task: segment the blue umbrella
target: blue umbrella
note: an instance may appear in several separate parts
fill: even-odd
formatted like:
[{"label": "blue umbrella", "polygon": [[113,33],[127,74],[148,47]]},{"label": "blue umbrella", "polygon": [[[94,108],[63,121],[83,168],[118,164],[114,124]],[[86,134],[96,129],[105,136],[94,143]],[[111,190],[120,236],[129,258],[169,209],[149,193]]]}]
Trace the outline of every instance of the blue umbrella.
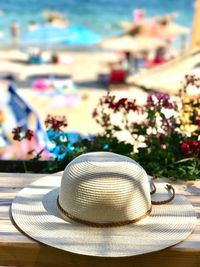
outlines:
[{"label": "blue umbrella", "polygon": [[66,27],[66,37],[63,43],[69,45],[81,45],[79,46],[86,45],[93,45],[99,43],[101,39],[99,35],[95,33],[88,29],[81,26],[76,25],[73,25]]},{"label": "blue umbrella", "polygon": [[38,28],[27,33],[22,39],[22,44],[27,44],[25,45],[34,44],[38,45],[45,44],[55,44],[76,45],[80,46],[85,45],[92,45],[98,43],[100,40],[100,36],[86,28],[79,26],[74,25],[66,27],[59,27],[49,24],[44,24]]},{"label": "blue umbrella", "polygon": [[59,27],[49,24],[44,24],[36,29],[28,32],[27,33],[21,40],[22,44],[27,44],[27,45],[31,44],[35,44],[39,45],[44,44],[56,44],[64,42],[66,38],[66,28]]}]

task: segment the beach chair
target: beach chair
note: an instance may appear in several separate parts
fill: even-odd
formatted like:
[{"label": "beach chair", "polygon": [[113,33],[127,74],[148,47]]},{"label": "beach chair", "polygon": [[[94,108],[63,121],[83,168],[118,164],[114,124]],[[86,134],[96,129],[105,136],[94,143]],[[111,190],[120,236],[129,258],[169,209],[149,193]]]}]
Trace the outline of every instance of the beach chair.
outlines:
[{"label": "beach chair", "polygon": [[106,87],[108,91],[112,89],[113,88],[119,88],[117,89],[123,88],[127,86],[126,81],[127,75],[128,77],[128,72],[126,70],[122,69],[114,69],[108,74],[99,74],[98,76],[98,80],[102,85]]},{"label": "beach chair", "polygon": [[109,78],[108,87],[108,91],[110,91],[112,89],[122,89],[126,88],[127,84],[126,85],[126,80],[128,73],[126,70],[122,69],[112,69]]}]

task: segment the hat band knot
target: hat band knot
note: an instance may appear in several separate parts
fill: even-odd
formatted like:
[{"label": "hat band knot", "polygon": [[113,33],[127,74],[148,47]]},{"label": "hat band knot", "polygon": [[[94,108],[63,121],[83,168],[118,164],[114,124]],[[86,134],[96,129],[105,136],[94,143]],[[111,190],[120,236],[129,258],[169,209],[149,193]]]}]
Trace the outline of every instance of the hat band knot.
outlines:
[{"label": "hat band knot", "polygon": [[132,220],[123,221],[115,222],[101,223],[84,220],[83,220],[72,215],[62,208],[59,202],[59,197],[57,197],[57,205],[59,210],[65,217],[77,222],[80,223],[93,227],[113,227],[122,226],[130,224],[135,223],[141,220],[150,214],[152,210],[152,205],[151,208],[147,211],[143,214],[143,215]]}]

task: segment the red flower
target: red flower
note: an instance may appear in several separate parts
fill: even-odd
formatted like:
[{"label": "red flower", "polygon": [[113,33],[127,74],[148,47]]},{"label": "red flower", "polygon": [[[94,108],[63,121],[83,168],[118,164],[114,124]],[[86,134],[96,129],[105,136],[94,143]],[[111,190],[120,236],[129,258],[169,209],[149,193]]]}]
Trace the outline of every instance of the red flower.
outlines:
[{"label": "red flower", "polygon": [[113,103],[113,102],[115,98],[115,96],[112,96],[108,94],[107,96],[103,97],[103,101],[106,105],[107,104]]},{"label": "red flower", "polygon": [[139,109],[139,107],[135,104],[136,100],[130,101],[126,98],[122,98],[117,101],[115,102],[110,102],[108,107],[114,111],[115,112],[121,111],[120,110],[121,108],[125,109],[125,111],[129,112],[129,111],[133,110],[131,111],[138,111]]},{"label": "red flower", "polygon": [[161,144],[165,143],[164,142],[165,136],[163,133],[159,133],[158,136],[158,138]]},{"label": "red flower", "polygon": [[132,110],[133,111],[138,111],[142,109],[137,105],[135,104],[136,100],[132,100],[134,101],[127,101],[127,105],[126,110],[128,111]]},{"label": "red flower", "polygon": [[54,129],[52,130],[56,132],[57,132],[61,131],[61,127],[66,127],[67,125],[67,121],[65,116],[54,116],[48,115],[45,121],[46,128],[47,127]]},{"label": "red flower", "polygon": [[34,136],[34,132],[33,131],[28,129],[26,132],[25,137],[26,139],[31,140]]},{"label": "red flower", "polygon": [[25,134],[21,134],[23,133],[23,128],[21,127],[17,127],[12,130],[13,136],[13,140],[19,141],[23,141],[21,140],[26,139],[30,141],[34,135],[34,132],[33,131],[28,129]]},{"label": "red flower", "polygon": [[126,104],[127,98],[122,98],[120,99],[116,102],[114,103],[110,103],[109,107],[115,112],[119,111],[122,106],[124,109]]},{"label": "red flower", "polygon": [[199,77],[198,79],[195,75],[185,75],[186,82],[186,86],[190,85],[188,84],[195,85],[196,85],[196,82],[199,81]]},{"label": "red flower", "polygon": [[22,127],[17,127],[12,130],[13,136],[13,140],[20,141],[22,140],[21,134],[22,132]]},{"label": "red flower", "polygon": [[99,106],[103,106],[104,104],[108,104],[109,105],[113,103],[115,98],[115,96],[108,95],[110,94],[108,93],[107,95],[102,97],[103,98],[100,98],[99,102]]},{"label": "red flower", "polygon": [[182,144],[181,148],[182,152],[183,153],[185,157],[195,157],[200,158],[200,141],[192,140],[184,140],[186,141]]},{"label": "red flower", "polygon": [[200,119],[197,119],[196,122],[195,122],[199,129],[200,127]]},{"label": "red flower", "polygon": [[97,109],[95,108],[92,114],[92,117],[95,118],[98,114]]},{"label": "red flower", "polygon": [[123,98],[119,99],[119,101],[117,103],[118,107],[119,106],[125,107],[125,106],[127,99],[128,98]]}]

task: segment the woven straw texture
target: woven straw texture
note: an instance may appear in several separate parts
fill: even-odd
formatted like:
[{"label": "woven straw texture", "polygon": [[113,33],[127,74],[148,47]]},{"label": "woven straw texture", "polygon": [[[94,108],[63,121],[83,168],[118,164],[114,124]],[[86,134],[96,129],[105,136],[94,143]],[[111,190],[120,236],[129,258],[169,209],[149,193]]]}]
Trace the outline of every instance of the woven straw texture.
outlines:
[{"label": "woven straw texture", "polygon": [[64,172],[61,184],[59,196],[59,200],[61,207],[71,215],[82,220],[100,223],[119,222],[133,220],[145,214],[151,207],[150,189],[147,175],[143,168],[134,161],[124,156],[106,152],[101,152],[97,153],[90,153],[79,156],[68,165]]},{"label": "woven straw texture", "polygon": [[[194,228],[196,221],[196,215],[191,205],[184,196],[176,192],[175,198],[170,202],[164,205],[156,205],[152,207],[151,214],[138,222],[124,226],[97,228],[74,222],[70,219],[66,220],[63,219],[57,207],[57,200],[61,179],[50,175],[35,182],[22,190],[15,199],[12,204],[12,215],[14,220],[21,230],[34,239],[51,246],[64,250],[80,254],[107,257],[118,257],[136,255],[160,250],[176,244],[187,238]],[[157,193],[153,196],[156,199],[167,199],[169,196],[164,188],[165,184],[161,183],[156,185],[157,189]],[[102,168],[101,163],[97,161],[89,167],[84,167],[96,172],[96,168]],[[69,170],[65,170],[62,181],[66,181],[66,174]],[[120,163],[119,161],[111,172],[115,172]],[[108,165],[103,164],[103,168],[109,168],[109,162]],[[120,206],[120,201],[116,200],[116,206]],[[130,165],[129,160],[127,160],[125,165]],[[113,220],[119,219],[120,218],[116,215]],[[148,185],[143,188],[148,191]],[[146,175],[142,171],[139,175]],[[70,182],[74,185],[73,178]],[[115,180],[118,177],[116,172]],[[92,220],[94,215],[92,210]],[[77,206],[74,211],[77,212]],[[80,216],[82,212],[76,215]],[[106,185],[107,190],[110,188]],[[123,187],[126,184],[122,183]],[[114,216],[111,216],[112,221]]]}]

